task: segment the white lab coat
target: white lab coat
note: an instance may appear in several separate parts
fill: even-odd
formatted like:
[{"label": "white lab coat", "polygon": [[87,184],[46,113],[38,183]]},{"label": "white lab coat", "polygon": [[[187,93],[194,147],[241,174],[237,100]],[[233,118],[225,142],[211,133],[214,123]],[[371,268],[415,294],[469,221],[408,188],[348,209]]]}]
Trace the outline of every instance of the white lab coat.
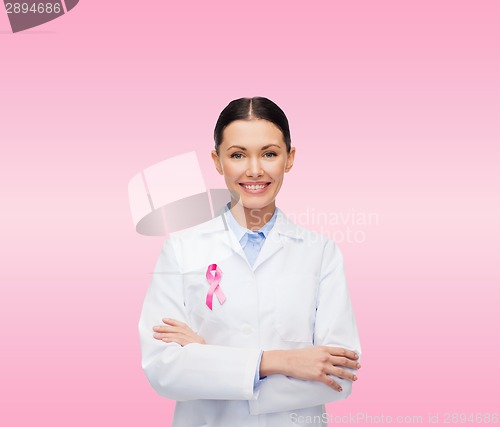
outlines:
[{"label": "white lab coat", "polygon": [[[172,235],[164,244],[145,298],[139,324],[143,368],[150,383],[159,395],[177,401],[172,427],[273,427],[326,425],[325,403],[348,398],[353,384],[348,380],[335,378],[344,391],[338,392],[319,382],[301,380],[281,375],[267,376],[254,391],[254,379],[260,350],[297,349],[318,345],[338,346],[361,353],[357,329],[345,278],[342,255],[333,240],[292,223],[279,208],[276,223],[269,234],[253,267],[249,265],[241,246],[229,228],[224,214],[188,230]],[[206,344],[191,343],[183,347],[175,343],[166,343],[153,338],[152,326],[160,324],[165,316],[185,322],[205,340]],[[222,306],[214,293],[212,311],[206,306],[206,297],[209,287],[206,275],[207,267],[215,262],[222,272],[220,286],[226,297]]]}]

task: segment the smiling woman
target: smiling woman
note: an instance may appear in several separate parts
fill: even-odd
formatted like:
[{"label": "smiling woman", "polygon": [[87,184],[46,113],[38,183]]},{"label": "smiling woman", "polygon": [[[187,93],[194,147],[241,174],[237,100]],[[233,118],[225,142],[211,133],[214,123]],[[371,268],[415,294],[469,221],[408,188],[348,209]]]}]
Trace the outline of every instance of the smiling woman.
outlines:
[{"label": "smiling woman", "polygon": [[[271,122],[251,116],[245,120],[235,120],[225,127],[223,139],[216,145],[216,149],[211,152],[217,171],[224,176],[225,181],[232,198],[232,211],[239,223],[244,222],[249,229],[257,230],[267,222],[274,212],[275,208],[275,199],[282,185],[284,174],[292,169],[295,152],[295,148],[286,147],[281,130]],[[244,211],[246,216],[241,216]]]},{"label": "smiling woman", "polygon": [[283,111],[266,97],[234,99],[221,113],[214,131],[215,147],[211,154],[216,169],[224,178],[231,197],[224,210],[213,219],[169,238],[164,245],[145,299],[139,323],[143,367],[151,384],[160,395],[177,400],[173,427],[289,426],[311,426],[310,422],[299,423],[291,415],[317,420],[316,425],[324,425],[325,403],[346,398],[351,392],[356,377],[361,351],[357,329],[345,278],[342,255],[334,241],[294,224],[275,204],[286,172],[292,169],[295,153],[291,143],[288,121]]}]

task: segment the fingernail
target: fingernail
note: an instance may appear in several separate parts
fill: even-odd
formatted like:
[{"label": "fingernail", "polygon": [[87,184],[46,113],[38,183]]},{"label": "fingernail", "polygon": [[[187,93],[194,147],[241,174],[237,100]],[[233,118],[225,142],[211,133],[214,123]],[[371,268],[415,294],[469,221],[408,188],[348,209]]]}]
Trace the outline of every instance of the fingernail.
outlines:
[{"label": "fingernail", "polygon": [[361,366],[358,362],[357,367],[358,369],[362,367]]},{"label": "fingernail", "polygon": [[358,379],[357,376],[353,376],[353,380],[356,381]]},{"label": "fingernail", "polygon": [[343,391],[342,387],[339,387],[339,390],[337,391],[342,392]]},{"label": "fingernail", "polygon": [[153,335],[154,338],[159,338],[160,336],[160,334],[158,333],[156,333],[154,334]]}]

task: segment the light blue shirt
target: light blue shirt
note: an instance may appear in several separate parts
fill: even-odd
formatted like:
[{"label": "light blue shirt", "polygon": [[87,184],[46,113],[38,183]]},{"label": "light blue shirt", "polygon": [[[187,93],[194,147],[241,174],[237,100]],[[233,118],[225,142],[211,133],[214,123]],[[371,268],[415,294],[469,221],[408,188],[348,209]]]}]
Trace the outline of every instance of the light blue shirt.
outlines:
[{"label": "light blue shirt", "polygon": [[[267,237],[268,236],[276,221],[277,215],[277,207],[275,209],[271,219],[258,230],[251,230],[241,226],[233,216],[229,208],[229,202],[224,209],[229,227],[241,245],[246,255],[250,265],[253,266]],[[259,369],[263,351],[261,351],[258,361],[254,382],[254,390],[261,380],[260,381]]]},{"label": "light blue shirt", "polygon": [[253,266],[267,237],[268,236],[276,221],[277,215],[277,210],[276,208],[270,220],[258,230],[250,230],[240,225],[234,217],[228,207],[227,205],[225,210],[228,224],[231,230],[241,245],[251,266]]}]

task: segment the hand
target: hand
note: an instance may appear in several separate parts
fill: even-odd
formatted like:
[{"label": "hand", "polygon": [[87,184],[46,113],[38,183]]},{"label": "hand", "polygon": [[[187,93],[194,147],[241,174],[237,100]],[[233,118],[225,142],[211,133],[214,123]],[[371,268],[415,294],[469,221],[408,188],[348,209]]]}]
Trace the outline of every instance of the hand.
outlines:
[{"label": "hand", "polygon": [[357,381],[357,376],[353,373],[342,368],[360,369],[361,365],[355,360],[359,358],[356,353],[342,348],[326,346],[316,346],[311,348],[291,350],[264,351],[261,363],[260,370],[261,376],[279,373],[299,379],[308,380],[319,381],[340,392],[343,390],[331,376],[347,379],[353,381]]},{"label": "hand", "polygon": [[187,324],[170,318],[163,318],[162,321],[169,326],[158,325],[153,327],[154,332],[153,337],[156,339],[166,342],[174,342],[184,346],[191,343],[195,343],[206,344],[203,338],[195,333]]}]

